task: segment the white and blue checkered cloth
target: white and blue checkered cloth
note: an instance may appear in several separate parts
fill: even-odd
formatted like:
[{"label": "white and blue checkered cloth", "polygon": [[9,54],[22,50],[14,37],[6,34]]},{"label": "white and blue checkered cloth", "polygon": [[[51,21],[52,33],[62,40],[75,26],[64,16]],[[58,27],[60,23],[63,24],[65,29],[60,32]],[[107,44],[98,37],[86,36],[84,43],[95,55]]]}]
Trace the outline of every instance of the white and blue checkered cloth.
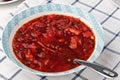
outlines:
[{"label": "white and blue checkered cloth", "polygon": [[55,3],[67,4],[70,5],[75,6],[87,11],[93,15],[101,24],[102,25],[105,37],[105,45],[103,51],[96,61],[94,62],[101,64],[118,72],[119,76],[113,80],[120,80],[120,9],[116,6],[113,4],[111,0],[27,0],[25,1],[17,7],[17,9],[9,14],[3,21],[2,19],[2,24],[0,21],[0,80],[111,80],[113,79],[108,79],[100,75],[94,71],[89,68],[86,68],[78,72],[75,72],[75,73],[63,76],[50,77],[46,76],[42,76],[29,73],[23,70],[22,70],[16,66],[7,58],[3,52],[1,43],[1,39],[3,30],[5,27],[6,23],[10,18],[14,17],[14,15],[25,9],[30,8],[30,7],[42,4]]}]

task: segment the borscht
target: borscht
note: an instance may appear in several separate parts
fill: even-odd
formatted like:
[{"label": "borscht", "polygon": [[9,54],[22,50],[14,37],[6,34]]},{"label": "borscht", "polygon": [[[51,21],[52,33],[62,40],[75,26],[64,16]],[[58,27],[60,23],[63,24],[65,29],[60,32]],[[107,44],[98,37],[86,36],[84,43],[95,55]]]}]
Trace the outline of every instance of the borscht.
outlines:
[{"label": "borscht", "polygon": [[47,72],[60,72],[69,70],[79,66],[79,64],[73,62],[74,59],[78,59],[87,60],[92,54],[95,48],[95,35],[92,29],[79,18],[76,18],[71,16],[56,14],[50,14],[48,15],[44,15],[31,20],[22,25],[15,33],[12,43],[12,47],[14,54],[18,60],[26,66],[30,68],[38,71]]}]

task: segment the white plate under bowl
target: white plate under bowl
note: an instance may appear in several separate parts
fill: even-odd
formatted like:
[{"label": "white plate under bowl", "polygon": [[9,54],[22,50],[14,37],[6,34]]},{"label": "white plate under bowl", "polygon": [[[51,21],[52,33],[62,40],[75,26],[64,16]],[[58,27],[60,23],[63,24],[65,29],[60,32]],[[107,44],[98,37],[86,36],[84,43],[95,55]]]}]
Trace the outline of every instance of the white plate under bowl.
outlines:
[{"label": "white plate under bowl", "polygon": [[[0,2],[0,4],[5,4],[12,3],[17,1],[19,0],[10,0],[12,1],[8,1]],[[1,0],[1,1],[2,1],[3,0]]]}]

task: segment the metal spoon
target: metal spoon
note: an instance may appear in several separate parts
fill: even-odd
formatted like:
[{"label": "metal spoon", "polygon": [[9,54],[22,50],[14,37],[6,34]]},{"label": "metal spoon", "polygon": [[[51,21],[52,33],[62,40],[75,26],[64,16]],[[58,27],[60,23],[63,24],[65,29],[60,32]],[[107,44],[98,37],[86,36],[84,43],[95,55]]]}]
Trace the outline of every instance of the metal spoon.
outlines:
[{"label": "metal spoon", "polygon": [[100,74],[108,78],[114,78],[118,76],[118,75],[119,74],[114,71],[104,66],[99,64],[93,63],[86,61],[78,59],[74,59],[74,62],[84,65],[93,69]]}]

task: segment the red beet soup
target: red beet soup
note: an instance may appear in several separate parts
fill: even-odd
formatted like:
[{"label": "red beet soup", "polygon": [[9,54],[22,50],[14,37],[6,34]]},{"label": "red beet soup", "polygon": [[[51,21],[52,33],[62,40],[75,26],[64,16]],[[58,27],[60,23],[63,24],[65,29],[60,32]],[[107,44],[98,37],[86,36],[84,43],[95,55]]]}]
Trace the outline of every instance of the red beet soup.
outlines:
[{"label": "red beet soup", "polygon": [[20,27],[16,32],[13,38],[12,45],[13,51],[17,59],[22,63],[28,67],[38,71],[47,72],[60,72],[69,70],[79,66],[79,64],[73,62],[73,60],[77,58],[78,59],[86,60],[90,57],[93,52],[95,48],[95,35],[91,28],[78,18],[77,18],[70,16],[63,15],[57,14],[48,14],[50,15],[46,15],[38,17],[27,22]]}]

